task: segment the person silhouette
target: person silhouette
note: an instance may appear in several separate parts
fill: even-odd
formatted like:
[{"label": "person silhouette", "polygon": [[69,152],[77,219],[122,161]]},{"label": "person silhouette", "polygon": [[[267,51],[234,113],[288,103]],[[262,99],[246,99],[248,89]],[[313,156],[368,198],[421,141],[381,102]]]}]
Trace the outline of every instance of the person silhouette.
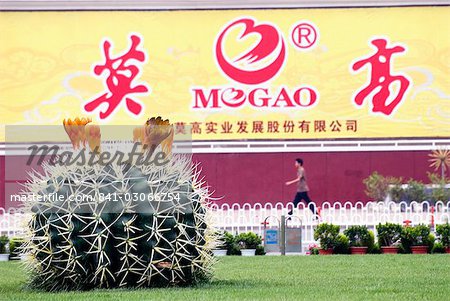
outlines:
[{"label": "person silhouette", "polygon": [[[312,202],[308,195],[309,188],[307,184],[306,178],[306,174],[305,170],[303,166],[303,161],[300,157],[295,160],[295,167],[297,170],[297,177],[290,181],[285,182],[286,187],[287,186],[297,183],[297,191],[295,197],[293,201],[294,209],[303,199],[307,205],[314,215],[316,215],[315,207]],[[292,216],[293,210],[288,211],[288,216]]]}]

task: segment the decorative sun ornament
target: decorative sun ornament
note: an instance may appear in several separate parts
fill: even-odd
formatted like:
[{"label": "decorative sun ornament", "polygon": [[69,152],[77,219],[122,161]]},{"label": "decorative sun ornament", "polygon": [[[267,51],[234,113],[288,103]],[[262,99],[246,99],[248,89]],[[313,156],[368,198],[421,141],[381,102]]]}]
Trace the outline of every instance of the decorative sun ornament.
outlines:
[{"label": "decorative sun ornament", "polygon": [[429,162],[431,162],[430,167],[432,167],[437,171],[440,167],[441,171],[441,175],[444,179],[446,170],[450,168],[450,150],[448,149],[436,149],[438,150],[433,150],[431,154],[429,154],[430,160],[429,158]]}]

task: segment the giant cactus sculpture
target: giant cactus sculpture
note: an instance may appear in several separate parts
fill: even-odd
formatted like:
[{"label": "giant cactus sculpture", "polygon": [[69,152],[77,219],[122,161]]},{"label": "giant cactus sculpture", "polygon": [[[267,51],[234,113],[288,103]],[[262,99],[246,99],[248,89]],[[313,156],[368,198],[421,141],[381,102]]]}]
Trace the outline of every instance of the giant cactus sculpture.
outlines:
[{"label": "giant cactus sculpture", "polygon": [[[115,162],[104,164],[64,166],[45,164],[43,174],[32,173],[26,187],[32,199],[30,208],[32,215],[29,225],[29,236],[24,250],[29,256],[28,264],[31,274],[30,286],[50,291],[61,290],[125,287],[145,287],[192,284],[211,278],[211,268],[214,261],[211,250],[215,245],[214,231],[209,227],[206,204],[210,196],[199,177],[199,172],[187,157],[170,154],[173,137],[173,131],[169,123],[160,119],[150,119],[144,127],[134,133],[136,139],[155,146],[152,141],[156,139],[168,154],[167,163],[161,166],[151,165],[119,164]],[[98,151],[100,135],[96,127],[85,127],[90,121],[74,123],[81,128],[72,128],[65,126],[74,146],[79,147],[83,138]],[[142,151],[154,151],[156,147],[147,147]],[[160,124],[164,128],[154,128]]]}]

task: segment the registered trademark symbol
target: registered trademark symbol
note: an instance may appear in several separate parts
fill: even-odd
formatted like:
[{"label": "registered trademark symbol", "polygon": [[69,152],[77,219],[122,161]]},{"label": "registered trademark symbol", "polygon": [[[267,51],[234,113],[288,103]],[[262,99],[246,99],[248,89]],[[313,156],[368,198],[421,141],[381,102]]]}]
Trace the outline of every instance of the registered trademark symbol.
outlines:
[{"label": "registered trademark symbol", "polygon": [[315,45],[318,40],[318,31],[312,23],[303,21],[293,27],[291,34],[291,41],[295,47],[296,47],[300,50],[306,50],[311,48]]}]

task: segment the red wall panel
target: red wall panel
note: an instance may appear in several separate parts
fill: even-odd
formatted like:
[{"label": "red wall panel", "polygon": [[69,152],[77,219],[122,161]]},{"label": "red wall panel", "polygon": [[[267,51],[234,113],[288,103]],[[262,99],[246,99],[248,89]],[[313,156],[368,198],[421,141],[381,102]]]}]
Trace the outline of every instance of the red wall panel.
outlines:
[{"label": "red wall panel", "polygon": [[415,152],[382,152],[372,153],[370,157],[371,159],[371,171],[376,171],[381,174],[385,176],[403,177],[405,181],[414,176],[415,176]]},{"label": "red wall panel", "polygon": [[[269,201],[273,203],[280,202],[286,203],[292,200],[296,191],[295,184],[287,187],[283,183],[296,177],[294,165],[294,160],[299,157],[303,159],[307,175],[311,199],[320,203],[327,201],[355,202],[360,201],[366,202],[368,199],[364,192],[365,188],[362,181],[374,171],[386,176],[402,177],[406,182],[410,177],[428,183],[426,172],[431,170],[428,166],[428,151],[388,151],[384,152],[339,152],[305,153],[219,154],[194,154],[194,160],[202,164],[206,181],[215,189],[214,197],[224,197],[218,203],[247,202],[251,203]],[[216,172],[209,166],[216,166]]]},{"label": "red wall panel", "polygon": [[431,158],[427,155],[431,153],[429,152],[414,152],[413,154],[414,170],[412,178],[428,183],[429,181],[426,171],[435,172],[434,169],[429,167],[430,162],[428,160]]},{"label": "red wall panel", "polygon": [[326,177],[328,180],[327,191],[325,196],[321,195],[320,201],[327,200],[331,202],[336,200],[345,201],[349,200],[354,201],[365,199],[364,192],[364,185],[361,180],[370,174],[370,153],[364,152],[342,152],[338,153],[330,153],[326,154],[327,158],[326,173]]},{"label": "red wall panel", "polygon": [[[215,154],[197,154],[193,155],[193,161],[201,163],[202,173],[207,183],[214,192],[213,196],[220,199],[218,203],[232,203],[279,202],[286,203],[292,200],[296,191],[295,185],[285,186],[285,182],[296,177],[296,171],[294,165],[294,160],[299,157],[303,159],[307,174],[308,184],[311,190],[309,194],[312,200],[321,203],[325,201],[367,201],[362,180],[375,170],[386,176],[402,176],[406,182],[410,177],[428,183],[426,172],[430,171],[428,159],[428,151],[385,151],[381,152],[331,152],[309,153],[237,153]],[[13,167],[8,167],[5,175],[5,157],[0,155],[0,206],[5,207],[5,181],[7,186],[16,187],[16,181],[26,181],[26,171],[30,169],[23,166],[25,162],[24,158],[16,157],[8,158],[8,162],[14,162]]]},{"label": "red wall panel", "polygon": [[0,156],[0,207],[5,208],[5,158],[4,156]]}]

